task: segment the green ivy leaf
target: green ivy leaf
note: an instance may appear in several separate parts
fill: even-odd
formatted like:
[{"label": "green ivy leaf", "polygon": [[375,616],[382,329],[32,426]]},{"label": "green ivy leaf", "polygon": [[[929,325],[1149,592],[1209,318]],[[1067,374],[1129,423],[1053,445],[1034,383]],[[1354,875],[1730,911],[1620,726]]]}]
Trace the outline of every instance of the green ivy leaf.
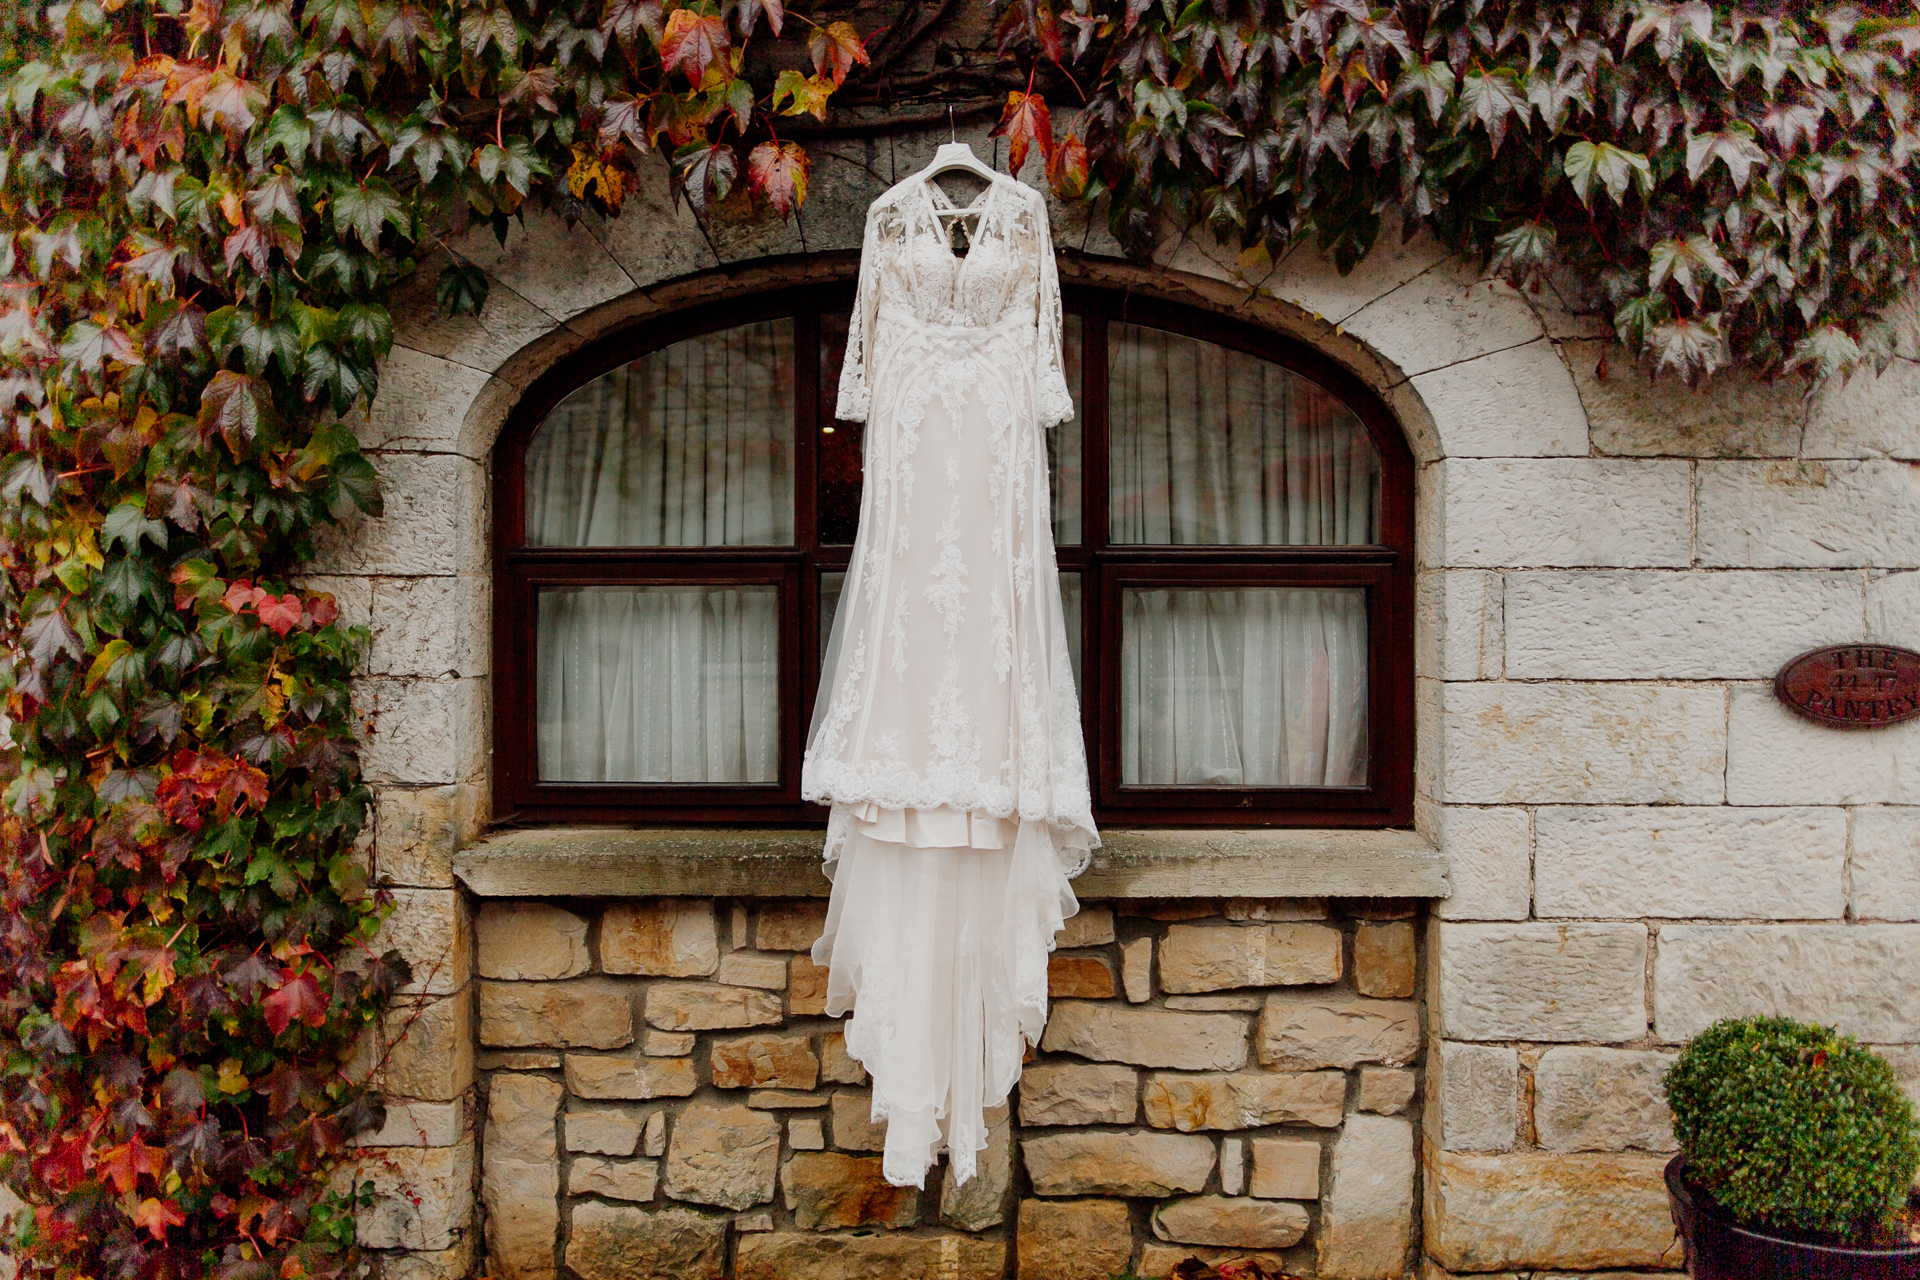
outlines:
[{"label": "green ivy leaf", "polygon": [[484,307],[490,287],[490,281],[483,270],[471,263],[459,262],[443,268],[436,280],[435,295],[438,305],[450,315],[478,315]]},{"label": "green ivy leaf", "polygon": [[123,502],[109,511],[102,521],[100,542],[103,548],[111,548],[117,543],[121,544],[129,555],[138,555],[142,539],[150,540],[158,550],[165,551],[168,545],[168,536],[164,523],[147,518],[143,503]]},{"label": "green ivy leaf", "polygon": [[1650,192],[1653,184],[1651,164],[1646,156],[1605,142],[1598,144],[1582,141],[1570,145],[1564,161],[1564,171],[1582,203],[1591,206],[1591,192],[1596,180],[1615,203],[1623,202],[1629,187],[1637,185],[1643,195]]},{"label": "green ivy leaf", "polygon": [[334,185],[331,210],[334,229],[343,235],[349,231],[370,251],[379,252],[382,224],[392,225],[402,236],[410,232],[410,218],[404,203],[391,187],[378,178],[370,178],[359,184],[339,182]]}]

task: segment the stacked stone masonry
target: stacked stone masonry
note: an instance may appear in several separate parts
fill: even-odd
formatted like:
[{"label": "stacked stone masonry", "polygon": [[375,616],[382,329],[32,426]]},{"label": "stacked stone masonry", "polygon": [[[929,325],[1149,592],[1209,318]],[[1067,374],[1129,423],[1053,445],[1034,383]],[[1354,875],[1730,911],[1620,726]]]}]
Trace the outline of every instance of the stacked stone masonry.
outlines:
[{"label": "stacked stone masonry", "polygon": [[[938,1165],[924,1190],[890,1187],[880,1174],[884,1127],[872,1123],[866,1073],[849,1057],[808,950],[824,919],[821,901],[677,899],[618,902],[486,901],[475,918],[477,1032],[482,1096],[479,1163],[486,1273],[498,1280],[796,1280],[936,1276],[1074,1280],[1165,1276],[1181,1258],[1259,1255],[1299,1273],[1356,1280],[1403,1276],[1414,1263],[1421,1025],[1417,921],[1410,901],[1342,905],[1316,900],[1087,904],[1061,935],[1050,967],[1053,1019],[1008,1108],[997,1116],[976,1180],[955,1187]],[[1130,954],[1141,972],[1122,984]]]}]

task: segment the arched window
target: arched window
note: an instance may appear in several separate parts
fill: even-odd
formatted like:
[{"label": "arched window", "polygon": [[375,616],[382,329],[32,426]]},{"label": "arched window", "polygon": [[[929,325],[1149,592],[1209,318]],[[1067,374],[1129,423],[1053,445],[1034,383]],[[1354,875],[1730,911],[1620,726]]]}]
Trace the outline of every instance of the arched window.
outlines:
[{"label": "arched window", "polygon": [[[1412,821],[1412,461],[1387,410],[1342,369],[1297,343],[1202,311],[1087,289],[1068,292],[1068,376],[1078,414],[1050,433],[1056,539],[1099,818],[1111,824],[1386,826]],[[519,405],[496,454],[496,805],[504,817],[658,822],[817,821],[824,813],[798,798],[799,765],[825,637],[859,517],[862,427],[831,417],[851,290],[821,285],[673,313],[593,344],[544,376]]]}]

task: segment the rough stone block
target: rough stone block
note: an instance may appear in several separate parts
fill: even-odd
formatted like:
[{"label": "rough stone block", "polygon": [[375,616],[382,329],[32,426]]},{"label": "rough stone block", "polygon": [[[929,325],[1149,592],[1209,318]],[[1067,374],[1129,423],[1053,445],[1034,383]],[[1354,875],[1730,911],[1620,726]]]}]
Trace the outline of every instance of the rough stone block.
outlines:
[{"label": "rough stone block", "polygon": [[666,1148],[666,1116],[664,1112],[655,1112],[648,1117],[642,1139],[642,1155],[656,1158],[664,1155]]},{"label": "rough stone block", "polygon": [[1309,1140],[1283,1138],[1267,1139],[1257,1138],[1252,1141],[1253,1171],[1249,1194],[1257,1198],[1311,1201],[1319,1198],[1322,1148],[1319,1143]]},{"label": "rough stone block", "polygon": [[545,1077],[501,1072],[492,1077],[487,1093],[486,1152],[490,1163],[495,1158],[512,1161],[552,1163],[556,1159],[557,1145],[555,1121],[564,1092],[559,1083]]},{"label": "rough stone block", "polygon": [[1727,767],[1727,693],[1721,687],[1607,684],[1486,683],[1445,685],[1442,692],[1445,748],[1441,798],[1451,804],[1717,804],[1722,801]]},{"label": "rough stone block", "polygon": [[1163,1202],[1153,1208],[1152,1227],[1159,1239],[1185,1243],[1244,1248],[1286,1248],[1303,1239],[1311,1222],[1304,1206],[1290,1202],[1221,1196],[1201,1196]]},{"label": "rough stone block", "polygon": [[1096,1061],[1125,1062],[1143,1066],[1190,1070],[1236,1070],[1247,1061],[1246,1019],[1234,1015],[1177,1013],[1067,1001],[1053,1007],[1041,1044],[1043,1051],[1070,1053]]},{"label": "rough stone block", "polygon": [[781,1128],[775,1118],[740,1105],[722,1106],[692,1104],[682,1111],[675,1121],[666,1159],[665,1186],[668,1196],[677,1199],[741,1210],[773,1200]]},{"label": "rough stone block", "polygon": [[1429,1149],[1423,1189],[1425,1251],[1443,1267],[1458,1271],[1562,1268],[1585,1271],[1609,1267],[1660,1268],[1678,1266],[1681,1255],[1661,1174],[1666,1157],[1631,1154],[1516,1153],[1486,1156]]},{"label": "rough stone block", "polygon": [[1309,922],[1264,925],[1214,927],[1173,925],[1161,942],[1159,952],[1160,986],[1166,992],[1189,993],[1244,987],[1332,983],[1341,977],[1342,941],[1339,929]]},{"label": "rough stone block", "polygon": [[1447,857],[1451,895],[1434,903],[1434,915],[1447,920],[1524,920],[1530,913],[1531,893],[1532,817],[1522,808],[1478,808],[1417,802],[1417,825]]},{"label": "rough stone block", "polygon": [[493,1046],[558,1046],[608,1049],[625,1047],[633,1042],[632,998],[628,986],[603,979],[589,978],[556,983],[511,983],[487,981],[479,983],[480,1042]]},{"label": "rough stone block", "polygon": [[795,954],[791,960],[788,996],[788,1009],[792,1017],[825,1015],[830,968],[815,963],[807,954]]},{"label": "rough stone block", "polygon": [[1814,392],[1800,453],[1807,458],[1896,458],[1908,461],[1920,460],[1920,433],[1914,426],[1920,419],[1920,370],[1909,354],[1882,372],[1862,371],[1845,380],[1833,379]]},{"label": "rough stone block", "polygon": [[1150,936],[1129,941],[1122,946],[1122,979],[1127,1000],[1132,1003],[1143,1003],[1150,999],[1152,992],[1151,972],[1154,943]]},{"label": "rough stone block", "polygon": [[[422,268],[400,287],[390,307],[394,316],[396,344],[443,358],[472,369],[487,371],[496,370],[529,345],[564,341],[565,330],[555,335],[556,320],[504,285],[494,284],[479,315],[446,315],[434,298],[434,286],[439,269],[451,263],[451,257],[437,253],[425,256]],[[382,375],[381,390],[386,389],[386,376]]]},{"label": "rough stone block", "polygon": [[504,245],[488,230],[476,229],[458,240],[457,252],[556,320],[566,320],[635,290],[635,283],[594,236],[591,224],[584,219],[569,225],[555,214],[514,221]]},{"label": "rough stone block", "polygon": [[736,950],[720,959],[714,980],[723,984],[751,987],[768,990],[780,990],[786,988],[788,980],[788,957],[783,955],[762,955]]},{"label": "rough stone block", "polygon": [[1429,1138],[1448,1150],[1507,1151],[1515,1145],[1519,1114],[1519,1072],[1517,1051],[1509,1047],[1434,1041],[1428,1059],[1426,1130]]},{"label": "rough stone block", "polygon": [[829,1105],[829,1099],[822,1095],[790,1090],[758,1090],[748,1094],[747,1105],[752,1108],[766,1110],[823,1108]]},{"label": "rough stone block", "polygon": [[455,783],[474,777],[484,769],[489,736],[487,683],[479,679],[402,679],[365,677],[352,681],[353,709],[364,727],[361,737],[361,762],[366,780],[376,786],[409,787]]},{"label": "rough stone block", "polygon": [[642,1056],[608,1056],[567,1054],[565,1065],[565,1077],[569,1091],[579,1098],[637,1100],[654,1098],[690,1096],[699,1085],[691,1058],[658,1058]]},{"label": "rough stone block", "polygon": [[1048,995],[1052,998],[1110,999],[1117,993],[1111,964],[1103,957],[1054,955],[1048,959]]},{"label": "rough stone block", "polygon": [[483,1170],[482,1195],[486,1211],[487,1249],[492,1272],[506,1280],[540,1280],[554,1276],[554,1252],[559,1222],[558,1198],[559,1173],[556,1161],[528,1162],[489,1152]]},{"label": "rough stone block", "polygon": [[781,1002],[776,995],[750,988],[731,987],[713,983],[654,983],[645,994],[645,1018],[652,1026],[671,1031],[693,1031],[773,1025],[782,1022]]},{"label": "rough stone block", "polygon": [[372,1189],[373,1203],[356,1214],[356,1237],[362,1248],[435,1251],[453,1248],[473,1220],[474,1152],[470,1139],[449,1147],[388,1149],[354,1167],[356,1185]]},{"label": "rough stone block", "polygon": [[718,938],[712,903],[706,900],[665,899],[647,903],[620,903],[609,907],[603,915],[600,944],[602,968],[608,973],[687,977],[713,975],[719,964]]},{"label": "rough stone block", "polygon": [[941,1280],[998,1280],[1005,1272],[1006,1241],[948,1235],[919,1237],[890,1234],[846,1235],[776,1232],[747,1236],[738,1242],[735,1280],[896,1280],[901,1277],[937,1277]]},{"label": "rough stone block", "polygon": [[819,1063],[811,1048],[810,1038],[803,1035],[755,1035],[714,1042],[711,1047],[711,1081],[718,1089],[769,1086],[796,1089],[812,1089],[818,1083]]},{"label": "rough stone block", "polygon": [[1433,927],[1432,953],[1437,969],[1438,1007],[1437,1030],[1446,1037],[1465,1040],[1628,1041],[1646,1034],[1645,969],[1648,941],[1646,926],[1633,923],[1556,924],[1446,922]]},{"label": "rough stone block", "polygon": [[1351,1116],[1333,1145],[1328,1181],[1320,1202],[1321,1223],[1317,1241],[1319,1275],[1342,1280],[1395,1280],[1405,1274],[1414,1228],[1415,1156],[1413,1126],[1405,1120],[1367,1115]]},{"label": "rough stone block", "polygon": [[1731,692],[1726,790],[1728,802],[1735,805],[1920,805],[1920,721],[1864,732],[1840,732],[1803,720],[1780,703],[1767,686],[1735,686]]},{"label": "rough stone block", "polygon": [[1654,973],[1655,1026],[1658,1039],[1675,1043],[1692,1037],[1720,1018],[1770,1014],[1829,1024],[1870,1043],[1920,1042],[1920,1001],[1913,999],[1913,975],[1920,971],[1920,924],[1807,925],[1666,926],[1661,929]]},{"label": "rough stone block", "polygon": [[1328,919],[1329,911],[1326,898],[1240,898],[1226,900],[1221,911],[1227,920],[1242,923],[1321,921]]},{"label": "rough stone block", "polygon": [[802,1118],[796,1117],[788,1122],[788,1144],[793,1150],[802,1151],[824,1150],[825,1146],[824,1126],[819,1118]]},{"label": "rough stone block", "polygon": [[871,1118],[871,1095],[837,1091],[831,1096],[833,1145],[843,1150],[862,1151],[883,1151],[887,1125],[884,1121],[876,1123]]},{"label": "rough stone block", "polygon": [[1145,1119],[1150,1126],[1190,1132],[1198,1130],[1240,1130],[1278,1124],[1302,1124],[1336,1128],[1342,1121],[1346,1088],[1345,1076],[1336,1070],[1298,1073],[1257,1071],[1226,1074],[1152,1074],[1144,1090]]},{"label": "rough stone block", "polygon": [[1505,671],[1504,646],[1503,578],[1499,573],[1482,570],[1433,570],[1420,572],[1417,582],[1417,668],[1426,675],[1445,680],[1501,680]]},{"label": "rough stone block", "polygon": [[1427,469],[1440,504],[1440,544],[1424,551],[1425,563],[1452,568],[1559,567],[1687,567],[1692,559],[1690,464],[1683,462],[1633,462],[1588,458],[1501,461],[1453,458]]},{"label": "rough stone block", "polygon": [[1670,1112],[1661,1082],[1676,1058],[1673,1054],[1578,1047],[1556,1047],[1543,1054],[1534,1070],[1534,1126],[1541,1147],[1561,1151],[1675,1151]]},{"label": "rough stone block", "polygon": [[[437,576],[488,572],[485,528],[486,473],[482,463],[456,455],[383,452],[374,458],[382,479],[384,511],[378,519],[352,513],[316,538],[316,557],[307,567],[309,573],[362,575]],[[433,782],[456,781],[459,776],[421,780]]]},{"label": "rough stone block", "polygon": [[1838,635],[1856,635],[1863,606],[1863,585],[1857,574],[1756,572],[1577,571],[1508,573],[1505,580],[1506,676],[1517,679],[1769,679],[1785,661]]},{"label": "rough stone block", "polygon": [[382,787],[375,793],[375,844],[377,873],[397,885],[443,888],[453,888],[452,859],[455,851],[479,831],[479,805],[475,787],[463,784],[409,788]]},{"label": "rough stone block", "polygon": [[1540,917],[1652,917],[1766,919],[1840,918],[1846,909],[1847,814],[1840,809],[1743,809],[1720,806],[1707,808],[1545,808],[1536,813],[1535,910]]},{"label": "rough stone block", "polygon": [[1416,1073],[1410,1069],[1377,1067],[1362,1067],[1360,1071],[1356,1102],[1356,1110],[1378,1114],[1398,1114],[1406,1110],[1413,1100],[1417,1086]]},{"label": "rough stone block", "polygon": [[1418,1057],[1420,1034],[1418,1007],[1413,1002],[1366,999],[1339,994],[1320,996],[1281,992],[1268,997],[1255,1034],[1259,1062],[1269,1067],[1299,1071],[1331,1067],[1348,1068],[1364,1063],[1404,1064]]},{"label": "rough stone block", "polygon": [[827,906],[823,901],[806,901],[769,903],[761,906],[756,931],[756,947],[767,951],[808,951],[824,930]]},{"label": "rough stone block", "polygon": [[694,1032],[671,1032],[653,1028],[644,1028],[641,1036],[643,1053],[648,1056],[661,1057],[682,1057],[692,1054],[697,1038]]},{"label": "rough stone block", "polygon": [[1076,915],[1068,919],[1055,937],[1054,944],[1057,949],[1066,950],[1104,945],[1114,942],[1115,938],[1112,909],[1104,905],[1083,905]]},{"label": "rough stone block", "polygon": [[941,1183],[940,1216],[942,1223],[969,1231],[986,1230],[1004,1220],[1012,1182],[1012,1123],[1007,1109],[1002,1107],[988,1113],[989,1126],[988,1146],[976,1154],[976,1175],[964,1184],[956,1182],[951,1160],[945,1166]]},{"label": "rough stone block", "polygon": [[1866,640],[1878,643],[1911,644],[1915,636],[1920,635],[1920,571],[1874,571],[1868,572],[1866,588]]},{"label": "rough stone block", "polygon": [[1855,920],[1920,921],[1920,808],[1857,809],[1853,813],[1850,914]]},{"label": "rough stone block", "polygon": [[[483,677],[487,675],[486,621],[491,615],[491,579],[480,573],[449,577],[374,578],[370,603],[371,643],[366,670],[368,674],[403,677]],[[384,376],[381,391],[387,391]]]},{"label": "rough stone block", "polygon": [[591,965],[586,943],[587,925],[579,916],[549,904],[533,902],[490,901],[482,904],[475,922],[479,975],[488,978],[515,980],[556,980],[584,974]]},{"label": "rough stone block", "polygon": [[1891,460],[1719,462],[1699,464],[1697,542],[1701,563],[1710,566],[1769,568],[1837,568],[1920,565],[1920,491],[1908,462]]},{"label": "rough stone block", "polygon": [[1506,284],[1476,279],[1472,270],[1447,262],[1418,275],[1355,312],[1342,323],[1344,328],[1371,346],[1411,378],[1529,342],[1544,335],[1540,321],[1518,292]]},{"label": "rough stone block", "polygon": [[1411,383],[1433,416],[1448,457],[1538,457],[1588,454],[1587,417],[1570,373],[1553,345],[1543,338],[1421,374]]},{"label": "rough stone block", "polygon": [[470,978],[472,943],[466,910],[455,890],[408,888],[395,888],[393,908],[369,947],[374,956],[396,948],[412,967],[412,980],[398,990],[403,994],[449,995],[464,988]]},{"label": "rough stone block", "polygon": [[1781,384],[1763,381],[1737,369],[1718,372],[1704,394],[1695,394],[1666,379],[1648,380],[1637,366],[1617,360],[1618,349],[1611,334],[1599,340],[1583,339],[1563,345],[1588,416],[1593,447],[1602,454],[1672,458],[1792,457],[1797,451],[1806,417],[1806,405]]},{"label": "rough stone block", "polygon": [[1235,1137],[1222,1140],[1220,1152],[1220,1188],[1223,1195],[1234,1197],[1243,1194],[1245,1179],[1245,1145],[1242,1139]]},{"label": "rough stone block", "polygon": [[1211,1140],[1201,1136],[1164,1133],[1071,1132],[1021,1139],[1023,1158],[1035,1194],[1049,1196],[1100,1194],[1131,1196],[1163,1196],[1177,1192],[1197,1192],[1203,1189],[1214,1165],[1215,1151]]},{"label": "rough stone block", "polygon": [[1135,1272],[1143,1280],[1162,1280],[1175,1275],[1175,1268],[1190,1258],[1196,1258],[1213,1268],[1230,1262],[1245,1263],[1255,1260],[1273,1272],[1284,1274],[1286,1258],[1279,1253],[1241,1249],[1228,1249],[1187,1245],[1172,1245],[1150,1240],[1143,1244],[1140,1261]]},{"label": "rough stone block", "polygon": [[574,1205],[570,1215],[571,1232],[565,1253],[566,1266],[582,1280],[725,1280],[727,1218],[679,1206],[648,1209],[587,1202]]},{"label": "rough stone block", "polygon": [[865,1069],[858,1061],[851,1058],[847,1051],[843,1033],[835,1032],[822,1037],[821,1078],[824,1083],[864,1084],[868,1078]]},{"label": "rough stone block", "polygon": [[1354,986],[1362,995],[1382,998],[1411,998],[1415,993],[1417,955],[1414,925],[1409,921],[1362,922],[1356,930],[1354,941]]},{"label": "rough stone block", "polygon": [[1119,1200],[1082,1200],[1054,1201],[1031,1199],[1021,1201],[1018,1213],[1018,1273],[1022,1280],[1086,1280],[1090,1276],[1120,1275],[1128,1271],[1133,1247],[1128,1204]]},{"label": "rough stone block", "polygon": [[795,1225],[804,1230],[825,1230],[866,1226],[900,1227],[912,1224],[918,1217],[919,1195],[915,1189],[891,1186],[883,1176],[881,1157],[857,1157],[834,1152],[797,1152],[782,1166],[780,1180],[786,1208],[794,1214]]},{"label": "rough stone block", "polygon": [[591,1108],[568,1112],[564,1119],[565,1145],[567,1152],[581,1152],[624,1157],[634,1155],[647,1117],[635,1111],[613,1108]]},{"label": "rough stone block", "polygon": [[459,1141],[464,1130],[463,1107],[458,1102],[421,1102],[403,1103],[390,1100],[386,1106],[386,1122],[380,1130],[358,1136],[355,1140],[360,1146],[373,1147],[413,1146],[420,1147],[447,1147]]},{"label": "rough stone block", "polygon": [[1132,1124],[1137,1116],[1138,1075],[1131,1067],[1120,1065],[1059,1063],[1031,1065],[1024,1070],[1018,1085],[1020,1123],[1029,1127],[1060,1125]]},{"label": "rough stone block", "polygon": [[1265,994],[1257,989],[1226,994],[1184,995],[1168,996],[1163,1003],[1167,1009],[1184,1012],[1223,1012],[1258,1013],[1264,1006]]},{"label": "rough stone block", "polygon": [[646,1202],[654,1199],[659,1180],[658,1162],[654,1160],[609,1161],[587,1156],[574,1159],[569,1169],[568,1190],[571,1195],[590,1195],[625,1201]]},{"label": "rough stone block", "polygon": [[476,1055],[476,1067],[482,1072],[499,1070],[516,1071],[533,1071],[558,1070],[562,1063],[562,1053],[552,1050],[504,1050],[487,1052]]},{"label": "rough stone block", "polygon": [[451,1248],[443,1250],[389,1254],[381,1258],[381,1280],[466,1280],[475,1270],[474,1232],[468,1232]]},{"label": "rough stone block", "polygon": [[400,1002],[388,1009],[383,1022],[383,1038],[388,1046],[385,1073],[385,1086],[390,1096],[428,1100],[451,1100],[460,1097],[474,1080],[474,1039],[471,998],[464,993],[450,997]]}]

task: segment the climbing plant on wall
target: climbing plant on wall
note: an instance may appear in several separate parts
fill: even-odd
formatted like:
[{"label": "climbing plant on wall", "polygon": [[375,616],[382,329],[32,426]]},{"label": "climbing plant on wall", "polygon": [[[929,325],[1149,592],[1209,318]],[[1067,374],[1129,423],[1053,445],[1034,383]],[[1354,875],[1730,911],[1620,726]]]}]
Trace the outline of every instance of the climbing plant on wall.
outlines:
[{"label": "climbing plant on wall", "polygon": [[[411,974],[397,952],[374,953],[382,902],[355,850],[370,798],[359,778],[348,679],[369,638],[294,577],[323,524],[380,507],[377,478],[350,427],[371,399],[394,330],[384,300],[444,236],[472,224],[499,228],[529,204],[617,213],[643,150],[667,152],[680,194],[703,210],[731,197],[789,216],[805,198],[808,158],[779,128],[795,113],[817,114],[866,51],[852,27],[784,10],[782,0],[682,4],[671,0],[73,0],[0,6],[0,565],[6,743],[0,833],[0,1175],[30,1203],[13,1253],[26,1275],[151,1280],[208,1273],[239,1280],[339,1275],[352,1255],[351,1203],[327,1189],[327,1172],[383,1112],[355,1049]],[[450,309],[477,310],[485,277],[456,258],[436,278]]]}]

